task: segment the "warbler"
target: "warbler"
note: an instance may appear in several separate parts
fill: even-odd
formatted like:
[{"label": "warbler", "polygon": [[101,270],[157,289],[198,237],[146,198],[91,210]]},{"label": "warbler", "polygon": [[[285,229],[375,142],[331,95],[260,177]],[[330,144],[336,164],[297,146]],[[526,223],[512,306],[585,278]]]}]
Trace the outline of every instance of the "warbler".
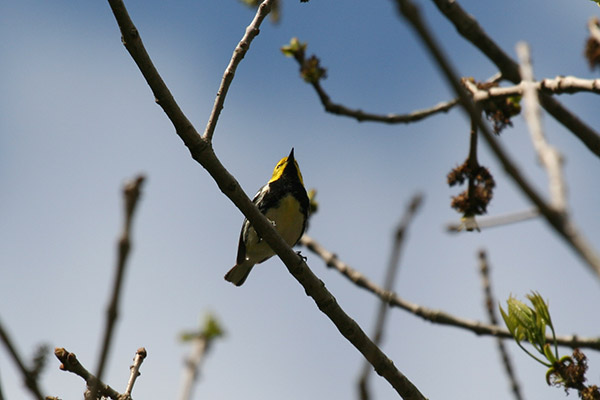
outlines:
[{"label": "warbler", "polygon": [[[298,164],[294,157],[294,149],[292,148],[290,154],[279,161],[275,167],[271,179],[258,192],[252,201],[258,208],[271,222],[276,230],[286,242],[293,247],[300,239],[306,228],[309,210],[309,201]],[[275,254],[268,244],[261,238],[245,218],[242,226],[239,241],[236,263],[230,271],[225,275],[225,279],[237,286],[242,286],[255,264],[264,262]]]}]

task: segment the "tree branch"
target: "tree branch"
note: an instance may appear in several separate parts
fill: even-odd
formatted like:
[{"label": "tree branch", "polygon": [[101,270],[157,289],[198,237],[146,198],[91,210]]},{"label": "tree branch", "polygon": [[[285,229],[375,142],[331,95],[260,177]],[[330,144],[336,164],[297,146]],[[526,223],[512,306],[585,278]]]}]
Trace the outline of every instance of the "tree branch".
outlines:
[{"label": "tree branch", "polygon": [[[539,217],[540,213],[536,208],[501,215],[486,217],[478,217],[477,222],[477,227],[480,229],[502,226],[509,224],[523,221]],[[464,227],[464,222],[459,223],[451,222],[446,225],[446,230],[452,233],[461,232]]]},{"label": "tree branch", "polygon": [[244,35],[236,47],[223,76],[204,134],[204,138],[210,142],[212,141],[213,134],[228,91],[235,74],[237,67],[249,49],[252,41],[260,32],[259,28],[262,22],[271,10],[273,1],[263,1],[258,8],[257,12],[253,20],[247,28]]},{"label": "tree branch", "polygon": [[124,395],[131,397],[131,393],[136,380],[140,373],[139,371],[144,360],[147,356],[147,352],[145,348],[141,346],[136,352],[133,365],[130,368],[130,375],[126,389]]},{"label": "tree branch", "polygon": [[355,119],[360,122],[366,121],[388,123],[388,124],[409,123],[416,122],[438,113],[443,112],[447,112],[456,105],[458,104],[458,99],[453,99],[449,101],[439,103],[432,107],[420,110],[416,110],[407,114],[388,114],[384,115],[365,112],[359,109],[351,109],[341,104],[332,102],[329,96],[322,87],[319,81],[311,82],[325,110],[330,113],[338,115],[347,116]]},{"label": "tree branch", "polygon": [[[385,278],[384,279],[384,287],[386,291],[392,291],[394,286],[396,274],[399,268],[399,264],[402,246],[405,240],[405,236],[409,226],[423,201],[423,196],[417,193],[411,200],[401,220],[396,229],[393,245]],[[372,337],[375,345],[380,346],[383,339],[383,335],[386,318],[389,307],[387,303],[382,301],[379,305],[374,329],[374,333]],[[372,369],[369,363],[364,361],[362,372],[359,378],[359,391],[361,399],[366,400],[370,398],[368,386],[368,379]]]},{"label": "tree branch", "polygon": [[[339,259],[335,254],[330,252],[312,238],[305,234],[300,240],[300,244],[317,255],[325,262],[326,266],[334,268],[357,286],[366,290],[376,295],[391,306],[400,308],[427,321],[437,324],[452,326],[470,331],[478,335],[482,335],[513,339],[509,331],[503,327],[483,323],[478,321],[457,317],[441,310],[433,309],[407,301],[396,294],[385,290],[370,280],[364,275]],[[576,335],[557,337],[557,344],[573,348],[588,348],[600,351],[600,338],[581,338]],[[546,340],[552,344],[554,338],[547,336]]]},{"label": "tree branch", "polygon": [[44,397],[38,384],[38,380],[34,373],[28,368],[26,366],[7,332],[0,321],[0,338],[4,344],[13,361],[17,366],[22,376],[25,385],[32,394],[39,400],[43,400]]},{"label": "tree branch", "polygon": [[[281,259],[291,274],[300,282],[308,296],[313,298],[319,309],[326,314],[346,339],[352,343],[374,367],[376,371],[386,379],[404,399],[424,399],[424,397],[414,385],[396,368],[391,360],[369,339],[356,322],[349,317],[340,307],[333,296],[313,273],[304,262],[277,233],[272,225],[250,200],[233,176],[227,171],[216,156],[212,147],[210,134],[200,136],[175,102],[164,82],[156,70],[143,46],[139,33],[133,24],[121,0],[108,0],[124,38],[124,44],[146,79],[161,106],[175,127],[177,133],[189,149],[194,160],[200,163],[213,178],[221,190],[240,210],[258,233]],[[258,8],[264,10],[273,0],[265,0]]]},{"label": "tree branch", "polygon": [[84,379],[86,383],[87,389],[85,396],[85,400],[94,400],[103,396],[105,397],[109,397],[114,400],[125,400],[126,398],[108,385],[104,383],[95,376],[90,373],[78,360],[75,354],[70,352],[63,348],[56,348],[54,354],[61,363],[59,368],[64,371],[68,371],[77,375]]},{"label": "tree branch", "polygon": [[542,126],[538,100],[533,81],[533,71],[531,65],[530,55],[528,46],[523,42],[519,42],[516,49],[520,62],[520,69],[524,87],[523,93],[524,113],[524,117],[529,127],[534,147],[542,164],[548,173],[549,180],[550,196],[553,207],[559,212],[567,214],[567,191],[562,169],[563,159],[560,153],[553,147],[549,145],[545,137]]},{"label": "tree branch", "polygon": [[[461,35],[475,46],[496,65],[504,77],[514,83],[519,83],[521,79],[519,72],[518,64],[513,60],[488,36],[475,19],[464,10],[456,0],[433,0],[440,11],[455,27]],[[555,99],[545,94],[539,93],[540,103],[553,117],[567,128],[586,145],[590,151],[600,157],[600,135],[567,109]]]},{"label": "tree branch", "polygon": [[98,380],[102,379],[112,339],[115,324],[118,317],[118,312],[120,296],[126,264],[131,246],[131,226],[132,220],[140,194],[141,186],[145,179],[143,175],[140,175],[133,180],[125,184],[123,191],[125,211],[123,229],[118,242],[118,250],[116,271],[111,298],[106,313],[106,323],[103,337],[102,346],[98,363],[96,376]]},{"label": "tree branch", "polygon": [[[489,265],[487,259],[486,252],[482,249],[479,253],[479,268],[484,292],[485,306],[489,321],[493,325],[498,325],[497,308],[497,302],[492,294],[489,271]],[[502,361],[503,365],[511,386],[512,391],[516,400],[522,400],[523,398],[521,393],[520,386],[517,380],[512,362],[502,339],[497,338],[497,345]]]},{"label": "tree branch", "polygon": [[[547,78],[540,81],[531,81],[531,86],[539,92],[549,94],[571,94],[585,92],[600,94],[600,79],[584,79],[571,76],[558,76],[552,79]],[[485,89],[481,89],[471,83],[467,87],[473,95],[473,101],[478,102],[488,100],[492,98],[523,95],[526,85],[522,80],[519,84],[507,87],[493,87]]]}]

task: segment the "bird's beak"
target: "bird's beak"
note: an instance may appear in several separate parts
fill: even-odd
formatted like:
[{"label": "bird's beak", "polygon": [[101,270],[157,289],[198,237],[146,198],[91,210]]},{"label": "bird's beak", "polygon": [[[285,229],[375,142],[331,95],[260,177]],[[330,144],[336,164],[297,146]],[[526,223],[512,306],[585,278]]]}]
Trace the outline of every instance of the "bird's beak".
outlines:
[{"label": "bird's beak", "polygon": [[290,153],[288,157],[288,163],[290,160],[294,160],[294,148],[292,148]]}]

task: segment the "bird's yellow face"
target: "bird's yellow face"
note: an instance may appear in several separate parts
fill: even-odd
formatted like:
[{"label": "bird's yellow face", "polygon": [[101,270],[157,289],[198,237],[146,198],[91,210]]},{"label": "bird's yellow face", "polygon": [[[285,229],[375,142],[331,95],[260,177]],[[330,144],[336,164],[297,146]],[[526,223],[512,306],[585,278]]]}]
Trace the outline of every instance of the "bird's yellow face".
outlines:
[{"label": "bird's yellow face", "polygon": [[[271,178],[269,181],[269,183],[273,182],[279,179],[282,175],[285,169],[288,164],[288,158],[290,157],[283,157],[278,163],[275,167]],[[303,180],[303,178],[299,168],[298,164],[294,158],[294,165],[301,183],[304,185]]]}]

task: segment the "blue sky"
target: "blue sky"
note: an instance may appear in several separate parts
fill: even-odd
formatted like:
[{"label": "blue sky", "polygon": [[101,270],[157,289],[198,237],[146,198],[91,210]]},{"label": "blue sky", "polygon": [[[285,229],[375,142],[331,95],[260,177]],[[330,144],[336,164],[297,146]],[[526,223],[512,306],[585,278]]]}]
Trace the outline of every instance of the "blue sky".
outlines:
[{"label": "blue sky", "polygon": [[[70,349],[92,370],[95,365],[115,258],[116,239],[122,223],[120,185],[141,171],[148,177],[134,224],[134,243],[106,382],[122,392],[135,349],[145,345],[149,354],[133,394],[137,398],[172,398],[179,394],[184,358],[190,348],[177,342],[179,332],[196,327],[206,312],[215,312],[228,334],[215,344],[205,364],[195,399],[352,398],[363,360],[316,307],[276,258],[257,267],[241,289],[224,282],[223,275],[234,263],[242,217],[182,145],[120,41],[118,28],[106,2],[23,1],[0,4],[0,89],[0,272],[0,317],[23,354],[29,357],[38,343]],[[413,193],[422,192],[426,200],[409,233],[395,290],[406,299],[472,319],[485,320],[476,254],[481,247],[488,251],[495,293],[500,300],[538,290],[548,299],[558,333],[598,336],[599,281],[541,219],[460,236],[444,233],[445,224],[460,218],[448,205],[456,190],[445,185],[446,172],[463,161],[468,151],[468,122],[458,110],[407,126],[364,123],[324,113],[313,90],[298,77],[296,62],[281,55],[279,48],[295,36],[308,43],[308,54],[317,53],[329,74],[323,85],[334,101],[367,111],[404,113],[450,99],[450,91],[411,31],[397,15],[391,1],[312,1],[306,4],[284,0],[280,24],[266,23],[239,67],[215,133],[214,151],[251,197],[269,177],[274,165],[294,147],[307,187],[317,189],[320,209],[311,221],[309,234],[345,261],[377,282],[383,280],[394,229]],[[153,60],[184,111],[200,132],[204,129],[223,71],[254,12],[234,0],[125,2]],[[511,395],[492,339],[453,328],[434,326],[402,311],[391,310],[383,350],[429,398],[504,399]],[[600,11],[591,1],[468,2],[460,2],[511,56],[519,39],[531,44],[536,78],[569,75],[595,79],[582,56],[587,19]],[[598,161],[573,135],[545,115],[543,120],[548,139],[564,153],[570,205],[578,226],[596,248],[600,248]],[[421,1],[423,11],[461,75],[483,80],[496,73],[495,67],[460,37],[430,2]],[[308,263],[346,311],[370,333],[378,301],[323,265],[317,256],[304,250]],[[547,193],[547,177],[538,164],[522,117],[500,138],[525,174],[542,193]],[[531,207],[482,144],[479,162],[490,167],[498,184],[488,214],[498,215]],[[544,369],[508,343],[526,398],[562,399],[564,391],[545,386]],[[52,356],[41,384],[48,395],[78,399],[83,389],[81,379],[60,371]],[[593,127],[600,127],[597,95],[563,95],[559,99]],[[0,351],[0,382],[6,399],[23,398],[25,391],[4,349]],[[388,383],[373,375],[372,386],[378,398],[395,398]],[[589,380],[598,383],[600,357],[590,351]]]}]

